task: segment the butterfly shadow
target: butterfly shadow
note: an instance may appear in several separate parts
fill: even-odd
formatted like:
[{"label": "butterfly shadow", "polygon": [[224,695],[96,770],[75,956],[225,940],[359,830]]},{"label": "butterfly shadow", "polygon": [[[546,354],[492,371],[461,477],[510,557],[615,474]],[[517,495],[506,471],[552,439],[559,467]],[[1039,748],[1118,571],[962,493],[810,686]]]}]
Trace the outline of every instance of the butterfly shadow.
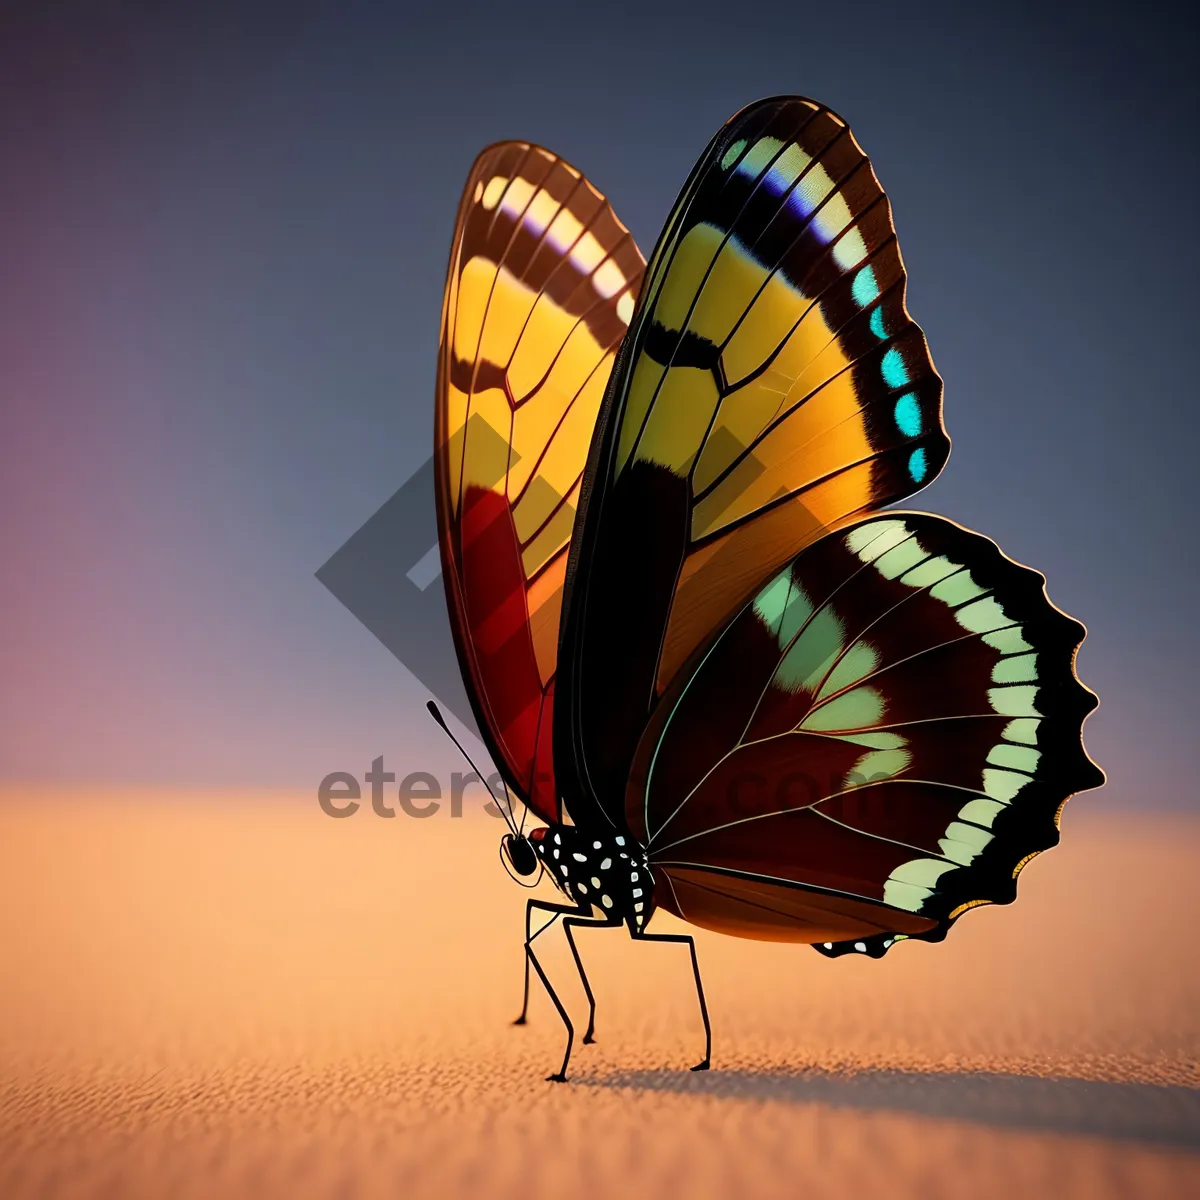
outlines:
[{"label": "butterfly shadow", "polygon": [[713,1096],[739,1100],[770,1101],[877,1112],[888,1111],[1029,1131],[1122,1140],[1200,1152],[1200,1090],[1184,1086],[1036,1077],[996,1072],[914,1072],[899,1070],[867,1070],[841,1074],[812,1070],[746,1069],[695,1074],[664,1070],[626,1072],[579,1080],[592,1086]]}]

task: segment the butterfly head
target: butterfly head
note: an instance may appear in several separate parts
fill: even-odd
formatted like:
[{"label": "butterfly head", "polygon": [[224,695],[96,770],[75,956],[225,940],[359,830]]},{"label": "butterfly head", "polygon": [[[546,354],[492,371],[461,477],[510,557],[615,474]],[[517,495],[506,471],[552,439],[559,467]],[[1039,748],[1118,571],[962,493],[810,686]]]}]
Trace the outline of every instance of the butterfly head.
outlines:
[{"label": "butterfly head", "polygon": [[520,877],[528,877],[538,872],[540,862],[533,844],[532,838],[545,831],[535,828],[529,837],[506,834],[501,840],[501,852],[507,863]]}]

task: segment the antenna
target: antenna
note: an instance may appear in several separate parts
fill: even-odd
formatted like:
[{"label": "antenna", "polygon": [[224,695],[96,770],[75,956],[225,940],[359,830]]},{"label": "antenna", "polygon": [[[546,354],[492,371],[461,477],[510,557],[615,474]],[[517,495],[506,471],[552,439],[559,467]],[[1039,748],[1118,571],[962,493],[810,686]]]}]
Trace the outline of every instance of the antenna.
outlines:
[{"label": "antenna", "polygon": [[450,730],[435,701],[431,699],[426,701],[426,707],[431,716],[461,753],[500,809],[508,826],[514,837],[521,837],[514,823],[507,803],[500,801],[491,788],[487,781],[459,741]]}]

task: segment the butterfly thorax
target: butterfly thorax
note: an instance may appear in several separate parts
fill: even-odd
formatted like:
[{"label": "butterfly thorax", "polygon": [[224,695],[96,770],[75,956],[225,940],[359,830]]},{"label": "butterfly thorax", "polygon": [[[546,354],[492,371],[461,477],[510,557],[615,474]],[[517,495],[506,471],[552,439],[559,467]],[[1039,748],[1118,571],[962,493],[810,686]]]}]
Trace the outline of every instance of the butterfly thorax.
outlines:
[{"label": "butterfly thorax", "polygon": [[644,849],[627,835],[605,835],[586,834],[574,826],[552,825],[532,831],[530,838],[537,854],[560,890],[572,901],[599,911],[602,915],[619,918],[639,930],[644,928],[653,910],[653,879]]}]

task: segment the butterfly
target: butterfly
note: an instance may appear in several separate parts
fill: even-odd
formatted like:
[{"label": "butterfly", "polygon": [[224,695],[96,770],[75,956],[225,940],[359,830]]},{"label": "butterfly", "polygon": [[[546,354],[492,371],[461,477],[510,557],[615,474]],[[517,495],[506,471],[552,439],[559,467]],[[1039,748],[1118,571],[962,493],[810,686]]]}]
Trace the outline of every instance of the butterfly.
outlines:
[{"label": "butterfly", "polygon": [[441,563],[453,637],[479,731],[508,790],[540,824],[527,833],[508,808],[501,857],[517,881],[549,875],[563,902],[527,901],[524,1023],[533,968],[562,1019],[568,1040],[555,1081],[566,1079],[575,1030],[537,955],[536,937],[560,917],[590,1005],[584,1043],[594,1040],[595,1001],[572,932],[582,926],[624,926],[634,939],[688,944],[707,1044],[695,1071],[710,1066],[711,1030],[692,936],[648,931],[657,910],[732,936],[810,944],[824,954],[881,956],[903,939],[938,941],[968,908],[1012,902],[1022,867],[1056,842],[1065,799],[1104,780],[1082,745],[1082,724],[1098,701],[1074,673],[1084,627],[1049,603],[1041,575],[1005,556],[991,540],[937,515],[891,508],[935,479],[949,456],[940,378],[905,302],[906,277],[886,194],[844,119],[806,97],[777,97],[747,106],[717,132],[687,180],[648,263],[602,193],[564,159],[528,142],[496,143],[475,160],[458,211],[442,312],[435,420],[435,482]]}]

